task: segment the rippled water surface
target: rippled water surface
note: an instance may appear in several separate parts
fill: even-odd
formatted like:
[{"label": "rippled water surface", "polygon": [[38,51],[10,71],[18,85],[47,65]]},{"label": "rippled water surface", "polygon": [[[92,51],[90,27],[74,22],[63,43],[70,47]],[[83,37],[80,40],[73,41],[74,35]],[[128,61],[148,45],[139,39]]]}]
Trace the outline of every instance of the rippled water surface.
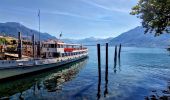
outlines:
[{"label": "rippled water surface", "polygon": [[24,99],[28,100],[41,99],[66,99],[71,100],[104,99],[127,100],[142,100],[146,98],[146,96],[152,95],[154,90],[161,94],[159,91],[165,90],[170,79],[169,74],[170,76],[170,57],[167,51],[163,49],[153,48],[141,48],[123,47],[122,50],[120,62],[118,61],[116,68],[114,68],[114,47],[109,47],[108,85],[105,79],[105,47],[101,47],[101,56],[102,60],[101,65],[101,84],[99,84],[98,77],[98,71],[96,46],[89,46],[89,58],[81,60],[81,61],[57,68],[53,70],[41,73],[13,81],[2,83],[0,83],[0,97],[14,99]]}]

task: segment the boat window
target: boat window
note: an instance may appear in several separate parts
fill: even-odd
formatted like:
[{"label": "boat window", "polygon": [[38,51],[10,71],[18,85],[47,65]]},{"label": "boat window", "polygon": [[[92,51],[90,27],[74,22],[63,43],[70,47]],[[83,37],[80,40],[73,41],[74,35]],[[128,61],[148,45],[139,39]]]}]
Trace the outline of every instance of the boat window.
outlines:
[{"label": "boat window", "polygon": [[60,44],[57,44],[57,48],[60,48]]},{"label": "boat window", "polygon": [[53,44],[51,44],[51,48],[55,48],[55,45]]}]

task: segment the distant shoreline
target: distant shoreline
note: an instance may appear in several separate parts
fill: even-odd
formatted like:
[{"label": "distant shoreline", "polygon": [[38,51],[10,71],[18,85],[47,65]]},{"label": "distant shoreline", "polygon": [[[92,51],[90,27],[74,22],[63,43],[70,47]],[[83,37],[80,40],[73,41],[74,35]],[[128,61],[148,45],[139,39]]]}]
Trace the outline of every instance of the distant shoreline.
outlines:
[{"label": "distant shoreline", "polygon": [[[147,47],[141,46],[123,46],[126,47],[130,47],[143,48],[159,48],[166,49],[168,47],[153,47],[145,46]],[[83,45],[86,46],[97,46],[97,44],[95,45]],[[114,47],[116,45],[109,45],[109,47]],[[101,44],[101,46],[106,46],[103,44]],[[118,44],[117,46],[119,46]],[[99,44],[100,44],[100,43],[99,42]]]}]

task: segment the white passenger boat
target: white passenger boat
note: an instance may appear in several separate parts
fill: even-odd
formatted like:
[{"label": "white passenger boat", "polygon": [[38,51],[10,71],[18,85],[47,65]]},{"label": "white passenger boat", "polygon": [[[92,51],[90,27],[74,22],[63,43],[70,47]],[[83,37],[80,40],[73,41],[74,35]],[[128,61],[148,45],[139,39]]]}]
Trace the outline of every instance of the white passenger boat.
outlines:
[{"label": "white passenger boat", "polygon": [[[37,58],[33,57],[21,57],[20,59],[12,60],[0,60],[0,80],[11,78],[17,76],[24,75],[30,73],[39,71],[51,68],[56,67],[67,64],[73,62],[74,62],[87,57],[88,55],[88,49],[78,44],[70,44],[59,41],[53,40],[49,40],[47,41],[43,41],[42,44],[41,49],[41,53],[40,57]],[[10,55],[9,53],[8,56]],[[18,56],[19,58],[19,53]],[[7,74],[8,73],[10,74]]]}]

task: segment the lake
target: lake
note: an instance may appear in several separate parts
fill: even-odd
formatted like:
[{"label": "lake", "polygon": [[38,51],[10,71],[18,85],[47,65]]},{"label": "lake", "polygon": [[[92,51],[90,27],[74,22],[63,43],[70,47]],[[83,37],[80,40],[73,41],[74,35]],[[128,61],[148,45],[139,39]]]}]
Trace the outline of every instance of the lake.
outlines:
[{"label": "lake", "polygon": [[144,100],[147,96],[158,95],[163,95],[162,91],[167,89],[170,79],[169,74],[170,76],[170,58],[169,54],[165,49],[155,48],[144,48],[126,47],[122,47],[121,58],[117,63],[116,69],[114,66],[114,47],[109,47],[109,53],[108,76],[108,82],[105,81],[105,48],[103,45],[101,48],[101,84],[99,84],[97,55],[96,46],[89,46],[89,58],[81,60],[81,61],[69,64],[65,66],[60,67],[47,72],[40,73],[27,77],[13,81],[8,82],[0,83],[0,97],[2,98],[19,99],[31,100],[40,99],[44,99],[44,100],[48,99],[55,100],[53,99],[83,100],[109,99],[122,100]]}]

